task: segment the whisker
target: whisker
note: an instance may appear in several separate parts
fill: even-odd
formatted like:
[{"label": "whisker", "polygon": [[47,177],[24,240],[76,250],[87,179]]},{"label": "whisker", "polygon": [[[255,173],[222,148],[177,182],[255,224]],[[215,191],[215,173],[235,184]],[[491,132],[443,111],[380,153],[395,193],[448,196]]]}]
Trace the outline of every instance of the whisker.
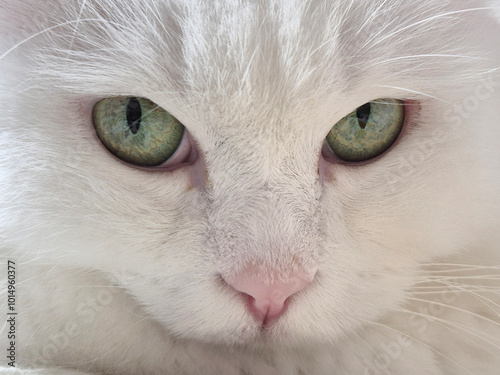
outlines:
[{"label": "whisker", "polygon": [[[34,34],[33,34],[19,42],[14,45],[1,55],[0,56],[0,60],[1,60],[8,55],[13,51],[22,45],[35,38],[41,35],[51,31],[55,29],[83,21],[84,20],[70,20],[72,21],[67,21],[44,29]],[[84,21],[98,21],[98,19],[87,19]]]},{"label": "whisker", "polygon": [[474,60],[486,60],[488,59],[476,56],[459,55],[447,54],[421,54],[417,55],[401,56],[374,62],[369,65],[369,67],[373,67],[379,65],[391,62],[402,60],[414,59],[427,58],[433,58],[437,57],[452,58],[454,59],[459,58]]},{"label": "whisker", "polygon": [[[486,10],[495,10],[495,7],[482,7],[478,8],[471,8],[455,11],[446,12],[435,15],[418,21],[406,26],[402,27],[378,40],[369,46],[372,48],[376,46],[387,39],[391,38],[396,35],[411,28],[422,25],[441,18],[445,18],[450,16],[459,15],[470,12]],[[366,43],[362,48],[362,49],[366,47]]]},{"label": "whisker", "polygon": [[500,266],[495,266],[487,265],[489,266],[481,265],[468,264],[460,263],[443,263],[429,262],[425,262],[427,263],[422,263],[423,266],[429,266],[450,267],[456,267],[458,268],[463,267],[467,268],[469,267],[472,269],[491,269],[491,268],[500,270]]},{"label": "whisker", "polygon": [[46,28],[40,31],[33,34],[17,43],[6,51],[0,56],[0,61],[16,49],[22,45],[39,36],[61,27],[67,26],[73,24],[77,24],[85,22],[94,22],[103,23],[119,27],[127,30],[132,33],[137,35],[138,37],[142,37],[142,35],[132,28],[126,27],[122,24],[115,22],[98,18],[87,18],[83,19],[77,18],[79,19],[66,21]]},{"label": "whisker", "polygon": [[[489,338],[494,339],[499,339],[483,332],[455,322],[448,321],[444,319],[434,316],[428,314],[418,313],[418,312],[406,309],[406,312],[423,318],[433,322],[446,329],[450,330],[460,336],[460,331],[468,334],[480,340],[489,344],[496,349],[500,351],[500,346],[494,343],[486,338],[479,335],[482,334]],[[500,359],[500,355],[492,352],[489,353]],[[405,309],[401,309],[400,311],[405,311]],[[454,331],[453,328],[459,329]],[[489,350],[484,348],[482,349]],[[480,334],[476,333],[479,332]]]},{"label": "whisker", "polygon": [[[444,285],[450,290],[446,291],[452,292],[452,289],[456,289],[455,290],[473,297],[489,309],[491,312],[500,317],[500,313],[494,308],[496,307],[500,309],[500,305],[494,302],[490,299],[480,294],[476,293],[477,291],[482,292],[486,292],[491,293],[491,290],[474,290],[464,287],[471,287],[468,285],[459,285],[443,282],[440,283]],[[440,286],[441,289],[440,294],[443,293],[442,286]],[[411,294],[415,295],[415,291]]]},{"label": "whisker", "polygon": [[[425,347],[444,358],[454,364],[461,368],[471,375],[477,375],[470,371],[465,367],[461,364],[454,360],[450,357],[438,350],[434,348],[422,341],[404,332],[397,329],[381,323],[371,321],[367,321],[366,323],[383,328],[388,329],[412,340]],[[404,311],[407,313],[409,311]]]},{"label": "whisker", "polygon": [[75,25],[74,29],[70,42],[68,50],[71,51],[73,46],[74,41],[76,37],[78,30],[78,26],[87,2],[87,0],[83,0]]},{"label": "whisker", "polygon": [[441,281],[446,281],[453,280],[457,281],[460,280],[500,280],[500,275],[465,275],[445,276],[433,275],[431,276],[426,276],[425,280],[418,281],[415,283],[425,283]]},{"label": "whisker", "polygon": [[456,306],[450,305],[445,304],[437,301],[427,300],[419,298],[413,297],[408,297],[408,300],[411,300],[420,302],[424,302],[430,304],[437,305],[443,307],[449,308],[449,309],[461,312],[468,314],[477,318],[488,322],[500,327],[500,323],[486,317],[461,308]]},{"label": "whisker", "polygon": [[500,289],[495,287],[487,288],[489,287],[482,287],[478,288],[470,287],[462,287],[464,288],[450,286],[445,289],[442,287],[434,286],[424,287],[412,288],[411,294],[424,295],[437,295],[445,293],[464,293],[468,294],[475,293],[483,293],[498,294],[500,291]]},{"label": "whisker", "polygon": [[382,363],[384,367],[385,371],[388,375],[390,375],[390,374],[389,370],[384,362],[374,348],[365,340],[356,332],[353,333],[366,345],[379,361],[379,363]]},{"label": "whisker", "polygon": [[386,85],[373,85],[376,87],[387,88],[400,90],[414,94],[416,94],[430,98],[434,99],[441,102],[451,105],[452,103],[443,99],[437,97],[429,94],[424,93],[420,91],[410,89],[401,87]]}]

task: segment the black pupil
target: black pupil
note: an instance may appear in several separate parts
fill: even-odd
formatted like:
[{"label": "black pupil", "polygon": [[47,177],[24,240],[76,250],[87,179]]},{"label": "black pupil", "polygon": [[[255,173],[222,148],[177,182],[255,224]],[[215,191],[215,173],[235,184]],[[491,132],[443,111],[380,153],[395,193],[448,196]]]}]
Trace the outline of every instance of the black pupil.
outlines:
[{"label": "black pupil", "polygon": [[141,107],[140,103],[137,98],[134,97],[129,100],[126,111],[127,122],[131,132],[135,134],[138,132],[140,125],[142,114]]},{"label": "black pupil", "polygon": [[371,103],[370,102],[363,105],[356,110],[356,115],[358,119],[358,123],[361,129],[365,128],[367,123],[370,116]]}]

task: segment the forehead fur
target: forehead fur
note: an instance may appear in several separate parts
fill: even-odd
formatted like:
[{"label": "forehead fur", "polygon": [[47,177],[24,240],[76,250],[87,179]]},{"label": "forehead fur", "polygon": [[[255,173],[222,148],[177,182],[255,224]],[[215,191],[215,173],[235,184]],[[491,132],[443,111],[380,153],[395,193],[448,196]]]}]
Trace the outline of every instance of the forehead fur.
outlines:
[{"label": "forehead fur", "polygon": [[[478,72],[470,70],[470,59],[477,58],[477,52],[461,31],[465,24],[478,17],[485,17],[481,10],[482,1],[361,1],[293,1],[289,0],[255,1],[156,1],[125,3],[97,0],[83,2],[63,1],[58,5],[53,2],[25,4],[21,9],[12,10],[20,21],[35,12],[41,20],[39,27],[50,41],[41,51],[42,71],[60,78],[70,89],[81,90],[84,85],[91,92],[94,86],[113,94],[117,91],[130,93],[131,89],[176,100],[181,96],[197,96],[184,100],[184,105],[203,105],[205,110],[219,118],[221,114],[209,107],[215,101],[224,101],[248,108],[261,108],[264,112],[279,108],[290,108],[308,98],[316,101],[331,92],[348,94],[354,82],[372,85],[390,82],[395,83],[412,76],[419,77],[420,85],[454,81],[442,74],[443,70],[463,80]],[[435,70],[437,66],[450,68]]]}]

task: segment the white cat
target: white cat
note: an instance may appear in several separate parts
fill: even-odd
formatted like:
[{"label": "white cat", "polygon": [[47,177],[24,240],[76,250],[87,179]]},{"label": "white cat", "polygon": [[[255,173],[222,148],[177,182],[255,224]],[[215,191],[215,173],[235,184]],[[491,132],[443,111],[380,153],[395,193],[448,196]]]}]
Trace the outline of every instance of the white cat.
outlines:
[{"label": "white cat", "polygon": [[500,49],[499,2],[482,0],[349,0],[128,0],[1,0],[0,5],[0,252],[2,261],[0,310],[2,319],[0,374],[245,375],[493,375],[500,367]]}]

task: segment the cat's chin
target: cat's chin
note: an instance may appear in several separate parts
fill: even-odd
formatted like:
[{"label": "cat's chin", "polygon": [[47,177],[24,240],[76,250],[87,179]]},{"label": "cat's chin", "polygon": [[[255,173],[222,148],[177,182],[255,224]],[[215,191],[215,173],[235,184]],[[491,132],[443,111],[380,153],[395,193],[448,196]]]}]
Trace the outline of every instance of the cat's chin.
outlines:
[{"label": "cat's chin", "polygon": [[331,344],[340,340],[346,332],[338,332],[334,334],[327,329],[322,332],[315,327],[316,329],[310,327],[306,328],[297,321],[289,321],[284,316],[282,320],[273,321],[265,324],[257,321],[252,321],[232,327],[234,330],[228,329],[222,334],[217,335],[213,334],[209,335],[200,332],[198,335],[194,331],[187,335],[185,331],[181,336],[188,341],[196,341],[205,345],[229,346],[235,348],[258,350],[288,350],[319,345]]},{"label": "cat's chin", "polygon": [[336,342],[330,337],[307,337],[302,334],[295,332],[280,330],[261,328],[256,329],[250,328],[246,331],[240,331],[231,336],[221,337],[213,337],[203,340],[199,340],[186,338],[187,342],[195,340],[204,345],[230,347],[237,349],[238,348],[245,350],[249,349],[253,350],[282,351],[290,350],[318,345],[319,346]]}]

